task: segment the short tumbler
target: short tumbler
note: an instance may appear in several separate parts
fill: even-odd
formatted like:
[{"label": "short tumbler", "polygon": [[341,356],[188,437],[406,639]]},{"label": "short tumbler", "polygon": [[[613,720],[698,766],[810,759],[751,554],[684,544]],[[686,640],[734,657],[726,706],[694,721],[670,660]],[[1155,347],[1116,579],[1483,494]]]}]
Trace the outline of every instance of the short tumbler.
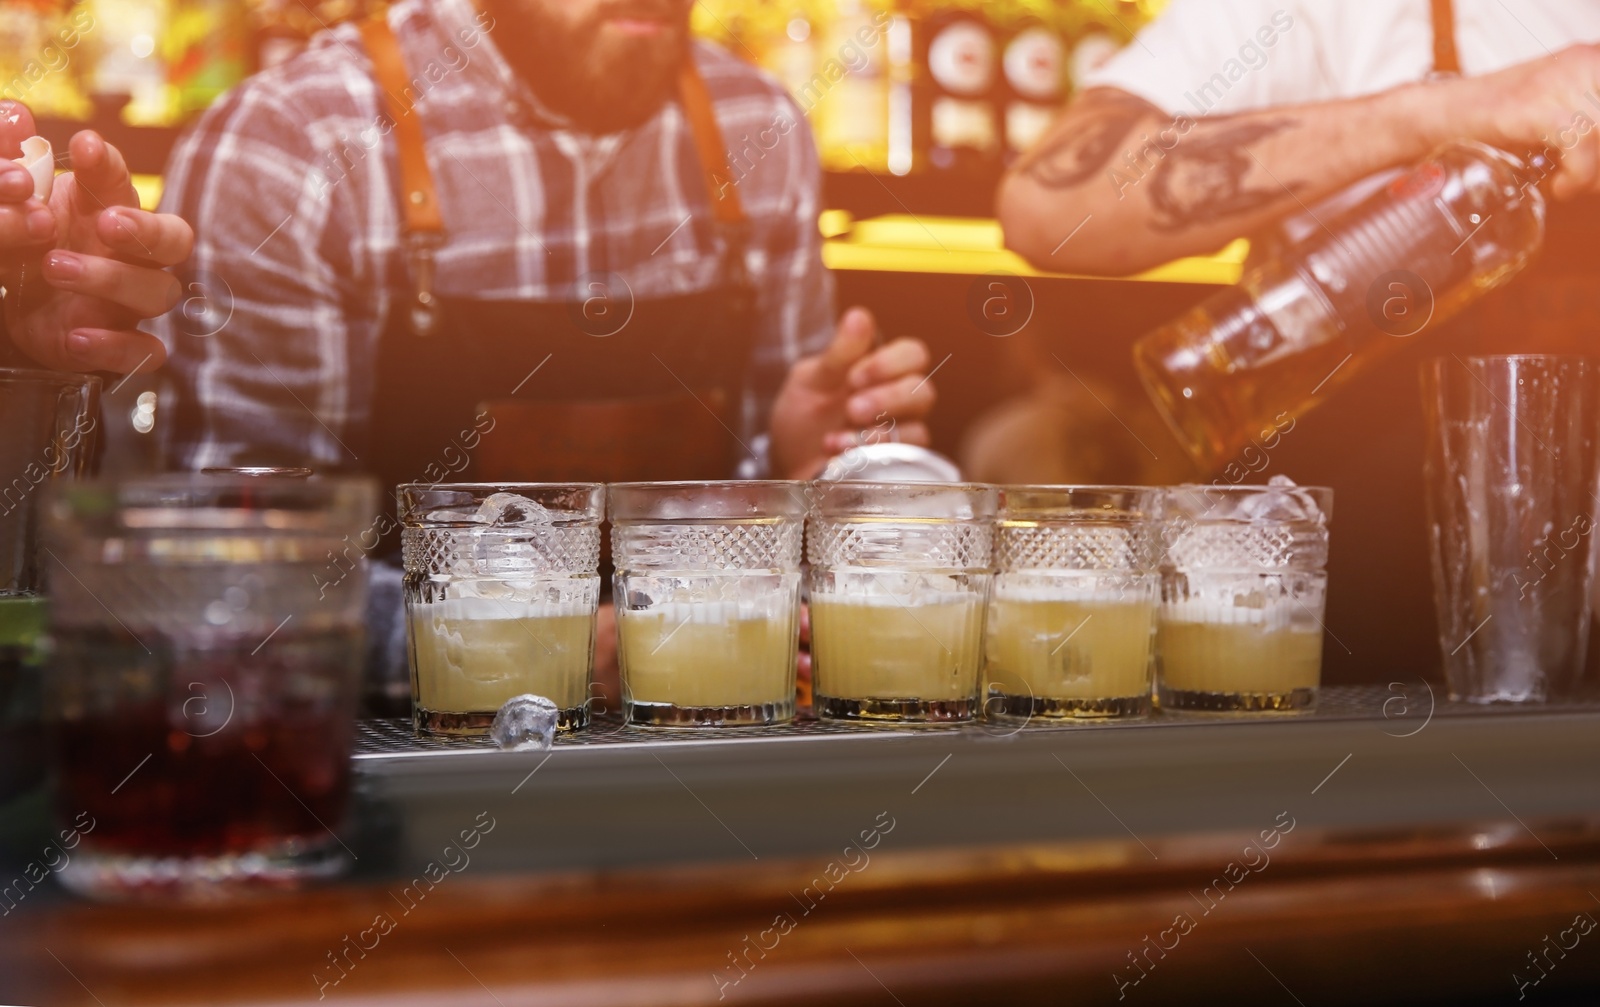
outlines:
[{"label": "short tumbler", "polygon": [[604,490],[601,484],[574,484],[407,484],[398,488],[414,726],[419,734],[486,735],[502,703],[521,694],[541,695],[556,704],[561,731],[587,725],[599,582],[600,521],[604,518]]},{"label": "short tumbler", "polygon": [[173,897],[203,901],[246,889],[287,886],[340,871],[349,849],[339,835],[350,789],[350,758],[360,679],[367,580],[363,560],[329,563],[378,516],[376,487],[365,480],[168,476],[68,487],[50,504],[44,558],[49,563],[54,654],[47,678],[55,738],[58,816],[82,837],[59,876],[69,888],[96,897]]},{"label": "short tumbler", "polygon": [[1160,577],[1158,572],[1160,491],[1149,487],[1002,487],[996,541],[998,571],[986,629],[987,714],[1012,717],[1098,718],[1146,715],[1150,711],[1152,655]]},{"label": "short tumbler", "polygon": [[1164,545],[1162,603],[1158,621],[1157,663],[1160,702],[1164,709],[1290,711],[1312,707],[1320,681],[1332,490],[1296,486],[1277,476],[1266,486],[1182,486],[1167,491],[1163,519]]},{"label": "short tumbler", "polygon": [[794,716],[801,545],[806,504],[803,483],[753,482],[618,483],[610,487],[611,535],[623,697],[627,720],[633,724],[668,727],[767,725],[791,720]]},{"label": "short tumbler", "polygon": [[816,711],[823,718],[911,723],[953,723],[973,720],[978,712],[985,611],[990,589],[995,488],[970,484],[814,483],[807,548],[810,565],[810,607]]}]

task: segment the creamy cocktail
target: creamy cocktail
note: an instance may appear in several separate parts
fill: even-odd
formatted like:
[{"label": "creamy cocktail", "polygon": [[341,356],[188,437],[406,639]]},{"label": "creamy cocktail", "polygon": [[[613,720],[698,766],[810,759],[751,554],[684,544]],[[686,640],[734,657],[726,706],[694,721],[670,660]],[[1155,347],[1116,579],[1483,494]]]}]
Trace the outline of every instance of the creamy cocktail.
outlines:
[{"label": "creamy cocktail", "polygon": [[604,487],[599,484],[461,484],[405,484],[396,489],[403,532],[402,547],[414,727],[420,733],[487,734],[504,703],[522,694],[542,696],[556,705],[560,730],[586,726],[599,587],[599,526],[604,514]]},{"label": "creamy cocktail", "polygon": [[1157,571],[1159,491],[1146,487],[1098,486],[1010,486],[1002,487],[996,546],[998,569],[986,635],[986,715],[1068,719],[1142,716],[1150,711],[1154,623],[1161,579]]},{"label": "creamy cocktail", "polygon": [[769,604],[728,602],[668,603],[641,610],[618,610],[619,651],[624,697],[632,721],[640,723],[711,723],[724,716],[773,723],[793,716],[797,633],[792,584]]},{"label": "creamy cocktail", "polygon": [[983,636],[983,595],[979,592],[956,592],[906,599],[884,594],[870,595],[814,594],[810,606],[814,684],[819,710],[832,716],[897,716],[917,707],[935,704],[943,711],[970,715],[977,700]]},{"label": "creamy cocktail", "polygon": [[807,550],[812,565],[809,595],[815,705],[819,717],[919,725],[960,723],[978,716],[985,612],[992,580],[994,488],[971,484],[846,482],[817,484],[808,523]]},{"label": "creamy cocktail", "polygon": [[1211,711],[1293,711],[1313,706],[1320,680],[1332,492],[1324,488],[1302,487],[1277,474],[1264,486],[1183,486],[1168,490],[1164,499],[1162,604],[1157,631],[1157,693],[1163,709]]},{"label": "creamy cocktail", "polygon": [[745,482],[620,483],[610,487],[620,669],[627,722],[665,728],[765,726],[794,718],[801,548],[806,497],[799,482]]},{"label": "creamy cocktail", "polygon": [[1158,645],[1163,697],[1174,693],[1181,706],[1226,708],[1239,706],[1271,708],[1305,705],[1305,701],[1295,702],[1297,693],[1303,696],[1319,687],[1323,634],[1319,627],[1258,618],[1235,621],[1191,621],[1164,618],[1158,629]]},{"label": "creamy cocktail", "polygon": [[421,728],[440,733],[483,733],[502,704],[514,696],[531,693],[549,698],[562,712],[562,725],[578,721],[588,699],[589,672],[594,640],[594,614],[587,606],[561,606],[489,599],[464,598],[412,605],[408,618],[413,661],[413,688]]},{"label": "creamy cocktail", "polygon": [[1044,589],[1010,591],[1000,588],[990,608],[986,650],[986,683],[990,697],[990,713],[1068,717],[1098,717],[1143,713],[1149,709],[1151,688],[1151,657],[1156,605],[1148,589],[1143,600],[1129,601],[1052,596]]}]

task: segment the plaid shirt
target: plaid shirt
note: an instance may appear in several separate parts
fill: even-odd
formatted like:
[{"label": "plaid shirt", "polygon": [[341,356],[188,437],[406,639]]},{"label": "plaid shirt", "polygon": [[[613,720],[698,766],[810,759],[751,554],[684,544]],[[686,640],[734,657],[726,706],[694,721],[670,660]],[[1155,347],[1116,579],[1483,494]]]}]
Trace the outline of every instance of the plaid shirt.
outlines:
[{"label": "plaid shirt", "polygon": [[[154,326],[171,351],[170,387],[162,405],[168,462],[182,468],[283,463],[355,468],[372,412],[377,341],[391,312],[408,310],[412,288],[400,231],[397,155],[358,30],[347,24],[321,33],[303,55],[256,76],[221,98],[177,145],[169,169],[162,209],[182,215],[198,232],[195,253],[179,273],[190,299]],[[496,49],[493,22],[468,0],[403,0],[388,15],[405,57],[448,235],[437,253],[436,292],[445,297],[569,301],[578,278],[594,270],[620,274],[639,299],[703,291],[718,285],[721,248],[689,127],[680,104],[670,100],[643,126],[601,137],[559,127]],[[758,293],[758,320],[742,437],[759,457],[743,474],[758,474],[764,461],[764,429],[772,395],[789,363],[826,345],[832,329],[832,281],[821,261],[818,228],[820,173],[813,141],[798,106],[775,81],[714,46],[696,42],[694,56],[708,87],[751,229],[745,259]]]}]

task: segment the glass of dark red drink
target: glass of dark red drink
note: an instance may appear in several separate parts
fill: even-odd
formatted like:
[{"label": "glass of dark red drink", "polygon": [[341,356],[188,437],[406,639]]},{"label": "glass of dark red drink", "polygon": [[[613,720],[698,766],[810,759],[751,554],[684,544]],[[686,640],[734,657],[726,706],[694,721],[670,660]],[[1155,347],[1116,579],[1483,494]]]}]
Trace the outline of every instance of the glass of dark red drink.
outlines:
[{"label": "glass of dark red drink", "polygon": [[59,876],[70,889],[95,897],[171,897],[202,901],[256,888],[289,887],[340,872],[352,855],[342,837],[362,659],[366,572],[357,540],[378,514],[376,487],[365,479],[234,476],[163,476],[103,484],[80,484],[56,495],[48,514],[46,544],[59,562],[50,580],[53,651],[48,677],[59,817],[80,827],[83,842]]}]

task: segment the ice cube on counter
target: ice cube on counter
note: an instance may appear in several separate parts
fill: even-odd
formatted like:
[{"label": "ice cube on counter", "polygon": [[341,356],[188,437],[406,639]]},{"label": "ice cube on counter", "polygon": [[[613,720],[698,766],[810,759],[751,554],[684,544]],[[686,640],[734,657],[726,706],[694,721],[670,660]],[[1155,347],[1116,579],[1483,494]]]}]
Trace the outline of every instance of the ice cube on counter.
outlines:
[{"label": "ice cube on counter", "polygon": [[555,703],[546,697],[530,694],[521,694],[506,701],[498,710],[490,728],[490,737],[500,749],[514,751],[546,751],[551,747],[558,720],[559,711]]}]

